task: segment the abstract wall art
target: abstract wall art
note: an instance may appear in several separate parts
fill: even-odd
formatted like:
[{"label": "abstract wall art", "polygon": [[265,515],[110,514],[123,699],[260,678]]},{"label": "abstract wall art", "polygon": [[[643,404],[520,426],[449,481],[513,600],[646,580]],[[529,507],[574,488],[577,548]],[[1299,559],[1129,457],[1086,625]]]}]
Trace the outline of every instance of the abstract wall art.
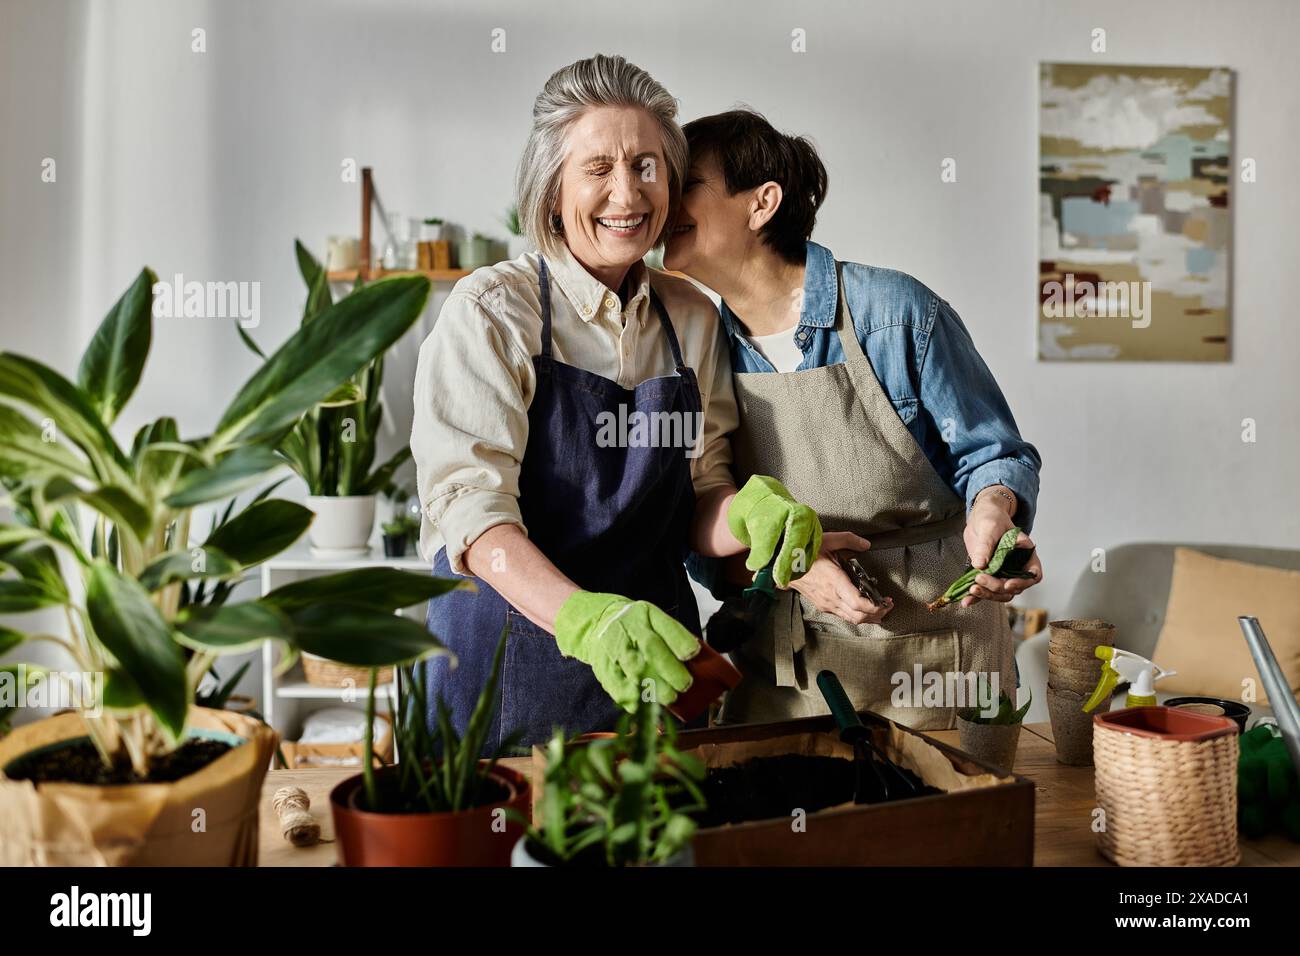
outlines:
[{"label": "abstract wall art", "polygon": [[1039,246],[1038,356],[1043,360],[1226,361],[1229,357],[1231,255],[1230,184],[1233,178],[1231,143],[1232,70],[1224,68],[1189,68],[1045,63],[1040,65]]}]

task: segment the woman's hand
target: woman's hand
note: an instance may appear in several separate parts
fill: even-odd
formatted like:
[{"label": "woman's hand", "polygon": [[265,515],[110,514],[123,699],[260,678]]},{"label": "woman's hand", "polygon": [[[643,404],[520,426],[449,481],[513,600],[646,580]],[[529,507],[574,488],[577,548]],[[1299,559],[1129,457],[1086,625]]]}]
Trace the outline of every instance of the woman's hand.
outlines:
[{"label": "woman's hand", "polygon": [[868,540],[850,532],[825,532],[822,538],[821,553],[803,576],[791,582],[790,587],[812,602],[819,611],[834,614],[851,624],[880,623],[893,607],[893,599],[887,598],[884,606],[878,606],[860,594],[856,586],[832,555],[839,550],[865,551],[871,546]]},{"label": "woman's hand", "polygon": [[[1014,506],[999,495],[982,493],[977,498],[968,516],[964,536],[971,567],[982,568],[987,566],[1001,537],[1015,525],[1012,517]],[[1041,562],[1036,552],[1025,565],[1025,571],[1034,574],[1033,578],[1000,579],[987,574],[978,574],[968,596],[962,599],[961,606],[967,608],[981,599],[1007,603],[1020,593],[1041,582],[1043,575]],[[1033,547],[1033,541],[1022,531],[1016,541],[1016,548]]]}]

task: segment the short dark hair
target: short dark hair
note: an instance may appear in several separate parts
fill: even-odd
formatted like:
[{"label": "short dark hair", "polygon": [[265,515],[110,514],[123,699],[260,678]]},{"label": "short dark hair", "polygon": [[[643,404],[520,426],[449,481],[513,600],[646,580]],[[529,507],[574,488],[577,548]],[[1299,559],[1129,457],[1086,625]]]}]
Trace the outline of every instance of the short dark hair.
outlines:
[{"label": "short dark hair", "polygon": [[786,135],[775,129],[760,113],[747,109],[738,109],[693,120],[683,127],[693,161],[711,155],[719,165],[728,193],[732,195],[770,181],[782,186],[783,198],[776,214],[760,229],[760,237],[788,262],[803,263],[806,251],[805,242],[811,237],[817,214],[828,189],[827,172],[812,143],[803,137]]}]

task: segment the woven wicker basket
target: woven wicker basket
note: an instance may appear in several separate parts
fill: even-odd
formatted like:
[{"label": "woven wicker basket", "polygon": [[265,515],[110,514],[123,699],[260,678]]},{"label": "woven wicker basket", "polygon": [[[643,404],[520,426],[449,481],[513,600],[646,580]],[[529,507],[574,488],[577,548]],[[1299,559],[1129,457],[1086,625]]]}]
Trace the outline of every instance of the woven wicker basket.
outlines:
[{"label": "woven wicker basket", "polygon": [[[294,741],[282,741],[279,747],[289,770],[318,767],[361,767],[364,756],[364,742],[332,743],[305,743]],[[385,713],[376,713],[375,717],[382,725],[382,731],[374,743],[374,753],[379,765],[392,763],[393,738],[391,720]]]},{"label": "woven wicker basket", "polygon": [[[304,673],[307,683],[313,686],[333,688],[353,687],[363,691],[368,687],[370,675],[369,668],[343,664],[320,657],[303,654],[302,659]],[[393,682],[393,667],[379,668],[376,684],[381,686]]]},{"label": "woven wicker basket", "polygon": [[1095,717],[1093,743],[1097,802],[1104,813],[1103,827],[1097,835],[1102,855],[1122,866],[1234,866],[1240,859],[1237,838],[1237,728],[1231,719],[1192,714],[1165,707],[1139,707],[1110,712]]}]

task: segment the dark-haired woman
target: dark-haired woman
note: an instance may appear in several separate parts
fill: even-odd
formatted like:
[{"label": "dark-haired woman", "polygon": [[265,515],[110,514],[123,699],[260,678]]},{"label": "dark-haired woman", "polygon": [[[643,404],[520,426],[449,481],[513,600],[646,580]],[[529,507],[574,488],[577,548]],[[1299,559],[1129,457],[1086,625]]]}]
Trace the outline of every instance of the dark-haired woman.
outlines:
[{"label": "dark-haired woman", "polygon": [[[918,728],[952,727],[957,706],[995,703],[1000,689],[1015,697],[1013,644],[1003,603],[1042,579],[1036,555],[1027,566],[1034,579],[1002,580],[982,574],[960,607],[933,614],[926,608],[968,565],[985,568],[1001,536],[1012,527],[1032,529],[1041,461],[1034,447],[1022,439],[1001,391],[952,306],[917,280],[900,272],[838,260],[810,238],[827,186],[826,170],[809,141],[782,134],[753,111],[732,111],[686,124],[691,163],[664,263],[717,291],[729,343],[741,423],[732,438],[735,479],[742,484],[750,474],[772,475],[819,514],[825,531],[820,558],[781,597],[759,632],[737,652],[746,679],[724,704],[723,720],[748,724],[827,712],[815,678],[825,669],[835,671],[856,705]],[[837,560],[836,552],[853,552],[884,593],[881,605],[863,596]]]}]

